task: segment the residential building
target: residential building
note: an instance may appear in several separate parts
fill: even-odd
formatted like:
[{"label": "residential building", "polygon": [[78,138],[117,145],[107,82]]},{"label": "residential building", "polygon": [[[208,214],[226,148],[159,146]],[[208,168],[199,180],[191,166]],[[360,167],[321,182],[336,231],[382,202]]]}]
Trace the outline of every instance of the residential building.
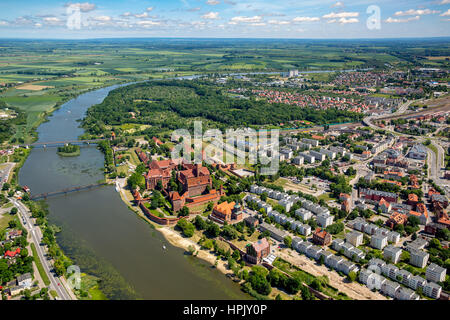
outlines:
[{"label": "residential building", "polygon": [[414,290],[418,290],[416,289],[421,288],[423,289],[427,282],[425,279],[418,275],[410,277],[409,282],[409,287],[413,289]]},{"label": "residential building", "polygon": [[308,221],[312,216],[312,212],[303,208],[302,208],[295,210],[295,215],[300,218],[304,221]]},{"label": "residential building", "polygon": [[288,234],[285,232],[276,228],[273,226],[264,222],[259,225],[260,232],[268,231],[269,232],[271,237],[278,241],[284,241],[284,239]]},{"label": "residential building", "polygon": [[296,164],[297,165],[303,165],[304,163],[304,157],[299,156],[295,157],[292,161],[292,163]]},{"label": "residential building", "polygon": [[397,275],[400,270],[399,268],[391,264],[387,264],[383,266],[382,265],[381,270],[382,274],[385,275],[385,276],[395,280]]},{"label": "residential building", "polygon": [[431,298],[438,299],[440,296],[442,291],[442,287],[433,282],[427,282],[424,287],[423,289],[423,293],[427,296]]},{"label": "residential building", "polygon": [[408,288],[400,287],[400,288],[396,293],[395,298],[399,300],[419,300],[419,296],[412,290]]},{"label": "residential building", "polygon": [[371,246],[376,249],[382,250],[387,244],[388,240],[387,241],[387,236],[379,235],[373,235],[371,238]]},{"label": "residential building", "polygon": [[299,233],[305,236],[309,236],[311,233],[311,226],[307,224],[303,224],[299,225],[297,230],[298,230]]},{"label": "residential building", "polygon": [[425,267],[427,263],[429,258],[429,254],[424,251],[420,250],[412,249],[410,252],[410,264],[417,267],[422,268],[424,268]]},{"label": "residential building", "polygon": [[318,223],[321,227],[325,228],[333,223],[334,216],[326,214],[320,214],[318,215],[317,216],[317,221]]},{"label": "residential building", "polygon": [[19,275],[17,278],[17,282],[18,286],[23,287],[21,288],[27,289],[31,288],[32,284],[32,277],[30,273],[26,273],[22,275]]},{"label": "residential building", "polygon": [[314,151],[315,150],[311,150],[310,153],[311,156],[314,156],[315,159],[320,162],[324,161],[326,157],[326,155],[322,153]]},{"label": "residential building", "polygon": [[313,234],[313,242],[320,245],[325,246],[329,245],[330,244],[332,240],[332,236],[322,228],[317,228]]},{"label": "residential building", "polygon": [[437,282],[441,282],[445,281],[446,271],[446,269],[434,263],[432,263],[427,267],[426,272],[426,279],[430,281]]},{"label": "residential building", "polygon": [[386,295],[395,299],[397,291],[399,290],[401,286],[397,283],[389,280],[386,280],[381,286],[381,292]]},{"label": "residential building", "polygon": [[346,241],[350,243],[354,246],[356,247],[360,246],[363,242],[363,234],[359,232],[354,231],[346,234]]},{"label": "residential building", "polygon": [[393,246],[394,245],[388,245],[384,250],[383,252],[384,258],[391,261],[392,263],[396,264],[400,261],[401,255],[403,250],[401,248]]}]

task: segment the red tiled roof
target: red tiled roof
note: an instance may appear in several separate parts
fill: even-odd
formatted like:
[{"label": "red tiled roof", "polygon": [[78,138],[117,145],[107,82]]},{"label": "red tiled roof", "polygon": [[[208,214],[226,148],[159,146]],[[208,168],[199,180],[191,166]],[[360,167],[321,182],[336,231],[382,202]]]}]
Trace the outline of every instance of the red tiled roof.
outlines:
[{"label": "red tiled roof", "polygon": [[9,251],[8,249],[5,253],[4,257],[6,258],[7,257],[12,257],[10,258],[17,256],[15,255],[20,254],[21,250],[22,249],[18,248],[14,251]]}]

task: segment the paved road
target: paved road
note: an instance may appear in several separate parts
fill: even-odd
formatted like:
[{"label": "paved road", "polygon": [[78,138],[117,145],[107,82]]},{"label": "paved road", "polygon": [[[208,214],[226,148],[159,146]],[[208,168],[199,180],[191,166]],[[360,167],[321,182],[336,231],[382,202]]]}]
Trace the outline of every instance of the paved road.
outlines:
[{"label": "paved road", "polygon": [[49,290],[55,290],[57,293],[59,299],[64,300],[72,300],[72,296],[68,293],[68,289],[65,288],[57,276],[53,271],[53,268],[50,264],[45,255],[44,248],[41,244],[42,240],[42,234],[40,228],[34,225],[31,219],[30,213],[26,206],[19,201],[13,198],[10,198],[10,201],[18,208],[22,221],[27,221],[24,224],[28,232],[31,236],[31,243],[34,243],[39,258],[50,281]]}]

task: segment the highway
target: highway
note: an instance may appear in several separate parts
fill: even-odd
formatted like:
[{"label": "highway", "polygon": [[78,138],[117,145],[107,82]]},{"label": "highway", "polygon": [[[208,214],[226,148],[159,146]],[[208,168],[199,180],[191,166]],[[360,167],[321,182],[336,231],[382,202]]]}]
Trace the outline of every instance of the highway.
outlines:
[{"label": "highway", "polygon": [[11,197],[10,200],[15,206],[18,210],[18,213],[21,218],[22,222],[30,235],[31,235],[31,243],[34,243],[39,258],[42,264],[44,269],[47,274],[50,281],[49,291],[52,290],[56,291],[59,300],[72,300],[72,297],[69,293],[67,288],[60,281],[46,257],[43,244],[41,246],[42,240],[42,233],[39,227],[34,225],[28,208],[19,201]]}]

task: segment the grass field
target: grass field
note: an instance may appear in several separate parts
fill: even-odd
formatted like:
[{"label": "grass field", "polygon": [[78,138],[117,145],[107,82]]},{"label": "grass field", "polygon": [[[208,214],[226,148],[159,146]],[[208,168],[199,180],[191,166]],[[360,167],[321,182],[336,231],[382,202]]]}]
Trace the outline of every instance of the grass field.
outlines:
[{"label": "grass field", "polygon": [[46,286],[50,285],[50,281],[45,271],[37,253],[36,247],[35,247],[34,243],[30,243],[32,244],[30,245],[33,253],[33,258],[40,275],[43,281]]}]

